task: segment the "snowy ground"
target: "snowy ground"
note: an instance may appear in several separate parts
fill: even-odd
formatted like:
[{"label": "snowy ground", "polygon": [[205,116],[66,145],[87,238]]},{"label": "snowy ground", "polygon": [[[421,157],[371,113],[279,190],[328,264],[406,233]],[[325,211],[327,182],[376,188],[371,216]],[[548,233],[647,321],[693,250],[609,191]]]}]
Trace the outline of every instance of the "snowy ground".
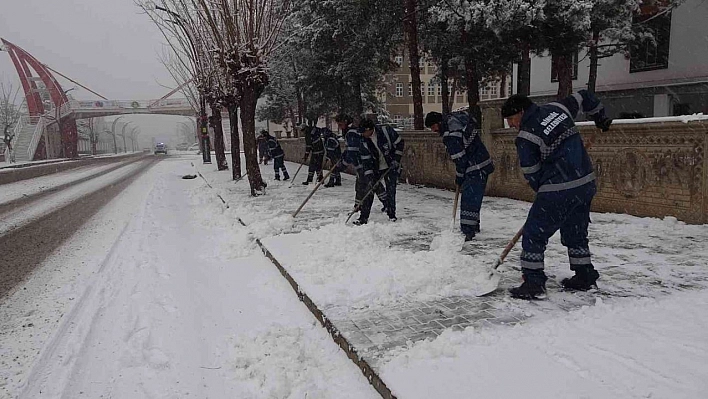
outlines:
[{"label": "snowy ground", "polygon": [[[345,175],[343,187],[321,188],[295,219],[290,216],[314,186],[304,187],[305,167],[295,183],[270,181],[266,196],[249,197],[247,181],[231,182],[231,172],[216,172],[213,165],[202,165],[199,155],[169,156],[122,194],[61,249],[17,292],[0,306],[0,389],[9,397],[86,397],[147,398],[188,397],[239,398],[369,398],[378,396],[293,293],[289,285],[253,242],[258,237],[399,398],[466,397],[523,398],[698,398],[708,390],[708,311],[708,226],[690,226],[670,218],[662,220],[613,214],[593,214],[590,232],[594,260],[602,276],[599,291],[579,294],[559,292],[555,281],[569,274],[565,250],[554,236],[547,253],[549,300],[532,302],[511,300],[501,291],[483,299],[473,296],[487,267],[523,222],[529,203],[497,198],[485,198],[482,214],[482,233],[471,247],[460,253],[461,237],[449,231],[453,193],[400,184],[398,223],[389,223],[376,200],[369,225],[361,227],[343,224],[353,204],[353,179]],[[503,289],[518,283],[518,247],[501,269]],[[197,169],[206,179],[180,180]],[[273,164],[261,168],[271,180]],[[297,166],[287,163],[292,177]]]},{"label": "snowy ground", "polygon": [[0,305],[0,397],[40,398],[173,398],[196,397],[225,398],[371,398],[378,396],[361,374],[312,317],[271,263],[261,254],[248,234],[214,197],[202,180],[182,180],[181,176],[195,171],[188,160],[172,157],[160,162],[134,183],[62,246],[22,287]]},{"label": "snowy ground", "polygon": [[[696,397],[708,384],[700,375],[708,375],[708,334],[704,334],[708,314],[705,310],[708,284],[708,226],[687,225],[670,217],[662,220],[614,214],[592,214],[590,233],[594,261],[601,274],[600,291],[574,294],[557,291],[557,281],[569,275],[566,250],[554,236],[546,254],[550,296],[548,301],[528,302],[509,299],[503,290],[483,299],[473,296],[487,268],[523,222],[529,203],[487,197],[482,210],[482,233],[472,247],[460,253],[461,237],[449,231],[453,193],[405,185],[399,186],[399,223],[389,223],[376,200],[369,225],[361,227],[343,224],[353,204],[353,179],[347,176],[343,187],[321,188],[296,219],[289,217],[314,186],[303,187],[305,167],[295,183],[269,181],[267,196],[254,198],[247,196],[247,181],[231,182],[229,177],[194,163],[236,215],[243,219],[254,237],[258,237],[314,301],[378,371],[390,388],[402,398],[469,397],[470,391],[495,397],[517,397],[521,389],[536,397],[616,397]],[[501,269],[503,289],[519,283],[518,247]],[[555,389],[548,391],[548,377],[562,375]],[[261,167],[268,180],[273,176],[271,165]],[[297,166],[287,163],[291,176]]]}]

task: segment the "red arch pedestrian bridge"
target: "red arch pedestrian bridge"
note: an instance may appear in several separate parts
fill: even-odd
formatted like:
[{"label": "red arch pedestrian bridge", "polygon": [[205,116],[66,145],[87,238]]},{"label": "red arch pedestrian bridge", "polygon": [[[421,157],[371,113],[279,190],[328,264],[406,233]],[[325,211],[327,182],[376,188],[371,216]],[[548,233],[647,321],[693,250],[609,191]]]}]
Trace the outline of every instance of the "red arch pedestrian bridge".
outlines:
[{"label": "red arch pedestrian bridge", "polygon": [[[53,70],[19,47],[0,38],[0,51],[5,51],[9,54],[17,72],[25,95],[25,101],[22,108],[24,112],[14,129],[13,147],[16,162],[45,159],[59,155],[68,158],[78,157],[78,132],[75,120],[98,117],[132,114],[148,114],[196,116],[195,106],[186,99],[168,98],[178,90],[174,90],[158,100],[110,100],[85,87],[81,86],[97,96],[96,100],[82,101],[70,99],[54,76],[53,72],[71,81],[71,79]],[[5,148],[7,160],[9,154]]]}]

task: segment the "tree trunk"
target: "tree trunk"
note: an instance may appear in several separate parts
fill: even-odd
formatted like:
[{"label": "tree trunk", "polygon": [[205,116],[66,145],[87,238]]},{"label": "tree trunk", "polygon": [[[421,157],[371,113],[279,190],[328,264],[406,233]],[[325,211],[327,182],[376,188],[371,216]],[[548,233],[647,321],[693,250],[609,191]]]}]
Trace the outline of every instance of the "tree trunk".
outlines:
[{"label": "tree trunk", "polygon": [[506,92],[507,82],[507,74],[503,73],[501,77],[500,86],[500,98],[504,98],[508,97],[507,90]]},{"label": "tree trunk", "polygon": [[599,36],[599,32],[596,30],[594,30],[592,44],[589,48],[590,58],[590,63],[589,76],[587,86],[588,91],[595,94],[596,88],[598,69],[598,54]]},{"label": "tree trunk", "polygon": [[359,76],[356,76],[354,84],[355,106],[355,114],[356,112],[355,118],[363,116],[364,111],[364,107],[361,94],[362,90],[361,80]]},{"label": "tree trunk", "polygon": [[449,68],[447,59],[443,58],[440,62],[439,66],[440,70],[441,85],[442,107],[442,112],[445,116],[451,112],[450,97],[450,92],[448,82],[448,72]]},{"label": "tree trunk", "polygon": [[517,93],[528,96],[530,93],[531,69],[530,46],[528,43],[524,43],[521,52],[521,60],[518,65],[517,88],[518,88]]},{"label": "tree trunk", "polygon": [[302,124],[305,112],[304,97],[301,90],[297,89],[296,91],[297,103],[298,112],[297,123],[294,119],[292,120],[293,124],[295,123]]},{"label": "tree trunk", "polygon": [[418,41],[418,29],[416,16],[417,8],[417,0],[404,0],[404,31],[408,46],[410,72],[412,87],[414,115],[414,130],[424,130],[423,117],[423,112],[421,86]]},{"label": "tree trunk", "polygon": [[206,112],[206,101],[204,100],[204,96],[201,96],[200,101],[200,113],[199,117],[200,131],[200,140],[203,158],[203,164],[211,164],[211,145],[209,136],[208,131],[208,118]]},{"label": "tree trunk", "polygon": [[241,166],[241,160],[240,156],[241,146],[238,125],[238,106],[230,106],[229,110],[231,145],[232,171],[232,177],[234,181],[242,177]]},{"label": "tree trunk", "polygon": [[255,131],[255,113],[259,94],[253,86],[247,84],[244,88],[243,95],[240,102],[241,117],[241,121],[243,132],[243,144],[246,163],[246,168],[252,196],[259,195],[265,187],[259,168],[257,152],[257,145]]},{"label": "tree trunk", "polygon": [[[294,112],[292,108],[293,107],[288,107],[288,112],[290,116],[290,120],[292,125],[295,126],[296,121]],[[294,129],[293,132],[293,137],[298,139],[299,135],[298,129]],[[285,124],[287,124],[287,121],[285,121]]]},{"label": "tree trunk", "polygon": [[210,118],[210,124],[214,132],[214,145],[217,164],[218,171],[228,170],[228,164],[226,159],[223,129],[222,120],[221,109],[219,105],[211,105],[212,114]]},{"label": "tree trunk", "polygon": [[573,73],[572,56],[571,52],[566,54],[560,54],[555,57],[556,63],[556,69],[558,76],[558,84],[557,99],[559,100],[571,95],[573,90],[572,81],[572,71]]},{"label": "tree trunk", "polygon": [[453,83],[450,91],[448,107],[451,111],[451,113],[455,102],[455,98],[457,94],[460,90],[459,89],[459,81],[456,77],[454,80],[453,78]]},{"label": "tree trunk", "polygon": [[475,118],[481,127],[482,122],[481,111],[478,104],[479,102],[479,83],[480,77],[479,77],[475,61],[470,59],[469,57],[465,57],[465,72],[467,79],[467,91],[468,97],[469,115]]}]

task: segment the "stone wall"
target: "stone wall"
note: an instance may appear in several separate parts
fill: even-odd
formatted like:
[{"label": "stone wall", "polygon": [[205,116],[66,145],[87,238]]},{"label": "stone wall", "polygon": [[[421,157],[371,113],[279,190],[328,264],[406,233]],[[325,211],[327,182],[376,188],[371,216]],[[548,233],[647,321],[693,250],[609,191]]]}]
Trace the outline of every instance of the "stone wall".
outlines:
[{"label": "stone wall", "polygon": [[[708,120],[684,123],[677,121],[634,124],[614,124],[611,131],[603,133],[591,126],[579,126],[598,176],[598,193],[593,203],[593,211],[626,213],[631,215],[656,217],[673,216],[688,223],[708,223],[708,166],[704,154],[708,145]],[[485,109],[485,131],[483,139],[494,159],[496,170],[492,175],[487,190],[488,195],[531,201],[535,194],[527,185],[520,170],[514,142],[517,133],[508,129],[498,129],[500,121],[494,109]],[[406,145],[403,161],[404,170],[401,179],[409,183],[453,189],[455,169],[439,137],[431,132],[405,131],[403,135]],[[280,140],[289,161],[300,161],[304,154],[304,139]]]}]

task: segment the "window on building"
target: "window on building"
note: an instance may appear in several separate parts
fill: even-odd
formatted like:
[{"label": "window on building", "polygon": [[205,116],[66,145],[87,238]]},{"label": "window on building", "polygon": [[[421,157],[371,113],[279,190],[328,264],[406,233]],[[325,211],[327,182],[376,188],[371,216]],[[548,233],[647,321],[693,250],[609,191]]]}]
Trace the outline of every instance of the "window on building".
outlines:
[{"label": "window on building", "polygon": [[[557,62],[558,60],[556,56],[552,56],[551,63],[551,82],[558,82],[558,77]],[[576,51],[572,57],[572,79],[574,80],[578,79],[578,52]]]},{"label": "window on building", "polygon": [[430,96],[434,96],[435,94],[436,85],[431,81],[428,84],[428,95]]},{"label": "window on building", "polygon": [[490,86],[486,85],[482,87],[480,91],[480,98],[484,100],[489,98],[489,87]]},{"label": "window on building", "polygon": [[403,64],[403,55],[398,55],[394,57],[394,61],[400,68]]},{"label": "window on building", "polygon": [[422,68],[420,69],[425,68],[426,64],[425,59],[421,56],[419,59],[419,67]]},{"label": "window on building", "polygon": [[690,104],[688,103],[678,103],[673,105],[673,115],[675,116],[686,115],[690,115],[692,114]]},{"label": "window on building", "polygon": [[396,83],[396,89],[395,96],[398,97],[403,97],[403,83]]},{"label": "window on building", "polygon": [[424,96],[425,96],[425,82],[421,82],[421,95]]},{"label": "window on building", "polygon": [[440,96],[442,95],[442,89],[441,91],[442,85],[443,84],[438,84],[437,87],[437,95]]},{"label": "window on building", "polygon": [[630,48],[630,73],[662,69],[668,68],[670,42],[671,20],[671,13],[669,12],[658,16],[654,13],[648,13],[635,18],[635,24],[651,33],[652,37],[633,43]]},{"label": "window on building", "polygon": [[411,81],[408,85],[408,96],[411,97],[413,96],[412,86],[412,82]]}]

